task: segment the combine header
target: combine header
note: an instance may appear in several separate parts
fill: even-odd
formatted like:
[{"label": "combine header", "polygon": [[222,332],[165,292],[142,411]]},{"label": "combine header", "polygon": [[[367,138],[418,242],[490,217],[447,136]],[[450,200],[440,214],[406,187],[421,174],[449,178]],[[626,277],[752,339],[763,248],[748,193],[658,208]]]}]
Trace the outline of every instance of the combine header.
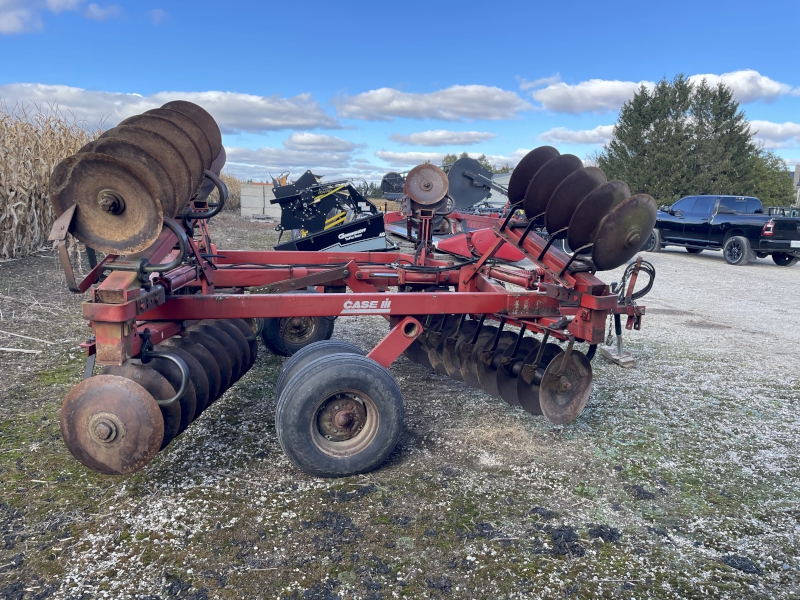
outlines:
[{"label": "combine header", "polygon": [[[502,220],[495,220],[484,253],[459,263],[436,258],[430,234],[448,201],[448,179],[438,167],[421,165],[410,172],[402,187],[409,221],[419,235],[415,253],[382,252],[234,251],[217,248],[206,224],[222,207],[228,192],[217,176],[225,159],[219,129],[209,113],[189,102],[171,102],[162,108],[128,119],[61,163],[53,172],[51,199],[59,217],[52,230],[71,291],[90,294],[82,308],[94,334],[85,345],[88,357],[84,380],[67,393],[61,412],[61,429],[66,446],[83,465],[104,474],[126,474],[141,469],[254,365],[259,334],[270,351],[289,356],[276,387],[278,439],[290,460],[304,471],[321,476],[342,476],[376,469],[394,448],[401,432],[404,412],[402,394],[387,368],[400,354],[560,425],[575,419],[587,405],[592,379],[591,360],[609,315],[627,315],[627,328],[639,329],[644,311],[628,292],[619,298],[593,272],[623,265],[634,256],[654,226],[656,205],[647,195],[630,196],[627,186],[548,146],[531,151],[515,170],[508,189],[510,207]],[[385,317],[389,331],[365,357],[354,345],[330,339],[335,315]],[[66,249],[67,232],[105,255],[81,282],[75,280]],[[534,232],[543,225],[555,236],[566,234],[576,253],[566,255]],[[522,266],[502,264],[494,257],[512,247],[529,259]],[[212,185],[221,192],[218,206],[205,201]]]}]

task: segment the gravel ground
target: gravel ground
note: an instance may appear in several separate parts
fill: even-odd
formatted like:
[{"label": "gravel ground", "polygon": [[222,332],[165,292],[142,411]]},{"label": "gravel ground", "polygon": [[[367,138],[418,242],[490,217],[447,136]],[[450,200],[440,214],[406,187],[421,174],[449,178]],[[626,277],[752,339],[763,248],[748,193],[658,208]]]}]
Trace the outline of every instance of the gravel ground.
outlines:
[{"label": "gravel ground", "polygon": [[[485,598],[800,598],[798,443],[800,267],[781,268],[764,259],[746,267],[729,267],[718,253],[691,254],[671,250],[646,256],[657,268],[656,286],[642,302],[648,309],[642,330],[625,337],[639,364],[625,371],[596,357],[594,390],[586,410],[577,421],[561,429],[400,357],[390,368],[404,393],[407,417],[400,445],[383,467],[368,475],[329,481],[299,473],[284,457],[275,436],[273,387],[283,360],[262,350],[253,369],[140,473],[126,477],[103,477],[87,471],[69,455],[59,437],[58,413],[62,397],[81,378],[83,361],[77,345],[89,332],[80,318],[80,299],[67,293],[52,252],[0,264],[0,347],[41,351],[35,355],[0,351],[0,598]],[[276,237],[265,225],[222,214],[211,225],[220,248],[269,248]],[[339,318],[334,336],[370,349],[387,331],[384,319]],[[600,274],[606,282],[620,278],[621,271]]]}]

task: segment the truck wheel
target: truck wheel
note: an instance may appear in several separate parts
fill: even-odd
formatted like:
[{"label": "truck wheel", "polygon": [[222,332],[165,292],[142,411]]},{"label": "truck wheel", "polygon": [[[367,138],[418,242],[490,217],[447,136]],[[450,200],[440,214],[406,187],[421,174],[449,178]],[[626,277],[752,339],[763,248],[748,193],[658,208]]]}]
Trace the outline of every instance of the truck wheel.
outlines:
[{"label": "truck wheel", "polygon": [[351,343],[339,340],[323,340],[311,344],[299,350],[288,359],[281,370],[275,386],[275,396],[276,400],[279,398],[286,384],[301,368],[320,357],[332,354],[345,353],[366,355],[361,349]]},{"label": "truck wheel", "polygon": [[691,254],[699,254],[703,252],[703,249],[699,248],[686,248],[686,251]]},{"label": "truck wheel", "polygon": [[[315,342],[330,339],[334,330],[334,317],[288,317],[286,318],[270,318],[264,319],[264,324],[261,334],[262,340],[267,348],[275,354],[282,356],[291,356],[300,349]],[[313,288],[288,293],[319,293]]]},{"label": "truck wheel", "polygon": [[641,249],[642,251],[649,252],[657,252],[661,251],[662,247],[662,241],[659,229],[654,229]]},{"label": "truck wheel", "polygon": [[748,239],[742,236],[732,236],[724,243],[723,250],[723,254],[727,262],[732,265],[738,266],[745,265],[749,263],[752,250]]},{"label": "truck wheel", "polygon": [[772,258],[776,265],[783,266],[791,266],[795,265],[799,261],[798,257],[787,253],[781,252],[776,252],[772,254]]},{"label": "truck wheel", "polygon": [[402,395],[397,384],[386,369],[369,358],[353,354],[335,354],[320,357],[298,370],[285,386],[277,404],[276,419],[276,431],[278,439],[286,455],[293,464],[308,474],[323,477],[342,477],[373,470],[383,463],[397,445],[402,429],[404,410]]}]

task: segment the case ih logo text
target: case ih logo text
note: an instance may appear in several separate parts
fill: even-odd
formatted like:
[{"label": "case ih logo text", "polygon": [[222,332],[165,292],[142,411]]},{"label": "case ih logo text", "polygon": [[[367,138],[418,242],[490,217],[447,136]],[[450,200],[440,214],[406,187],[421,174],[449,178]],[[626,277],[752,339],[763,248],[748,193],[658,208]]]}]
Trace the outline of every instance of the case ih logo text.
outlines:
[{"label": "case ih logo text", "polygon": [[346,300],[343,305],[343,309],[340,314],[375,314],[390,313],[391,300],[382,300],[384,301],[374,300],[370,301],[368,300],[358,301]]}]

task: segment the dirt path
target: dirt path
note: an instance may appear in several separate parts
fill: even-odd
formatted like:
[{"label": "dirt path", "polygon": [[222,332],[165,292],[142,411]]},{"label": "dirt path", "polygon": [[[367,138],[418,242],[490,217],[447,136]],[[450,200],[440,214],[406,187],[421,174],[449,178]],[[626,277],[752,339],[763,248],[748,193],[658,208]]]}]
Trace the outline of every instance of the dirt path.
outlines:
[{"label": "dirt path", "polygon": [[[262,349],[255,367],[142,472],[121,478],[99,477],[80,466],[63,447],[57,426],[61,398],[83,375],[79,344],[89,332],[80,318],[80,299],[67,293],[54,256],[48,252],[0,265],[0,330],[37,340],[0,333],[0,347],[41,351],[36,354],[0,352],[0,598],[493,598],[790,598],[800,596],[799,451],[800,267],[780,268],[765,260],[748,267],[729,267],[718,253],[667,252],[646,255],[658,272],[643,329],[626,338],[640,365],[626,372],[595,358],[595,387],[586,412],[574,423],[562,429],[401,358],[390,368],[404,393],[407,415],[402,441],[386,465],[372,474],[339,480],[315,479],[295,470],[285,458],[275,437],[273,385],[283,361]],[[211,223],[220,248],[269,248],[277,236],[262,225],[225,215]],[[369,349],[387,328],[381,318],[340,318],[334,335]],[[620,271],[600,274],[608,282],[618,278]]]}]

